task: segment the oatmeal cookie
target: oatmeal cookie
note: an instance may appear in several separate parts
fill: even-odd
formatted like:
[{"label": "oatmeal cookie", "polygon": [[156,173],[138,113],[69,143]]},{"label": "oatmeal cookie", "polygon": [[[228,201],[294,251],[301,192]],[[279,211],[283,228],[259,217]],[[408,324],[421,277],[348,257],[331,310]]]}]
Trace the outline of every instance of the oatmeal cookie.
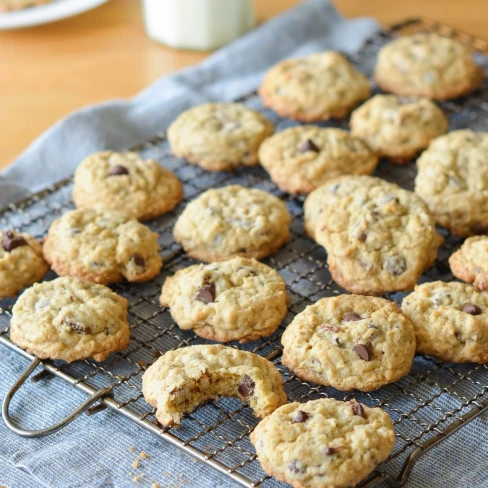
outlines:
[{"label": "oatmeal cookie", "polygon": [[223,261],[238,256],[260,259],[274,252],[289,240],[289,226],[291,219],[284,203],[272,194],[256,189],[248,189],[238,185],[233,185],[217,189],[210,189],[189,203],[176,222],[174,229],[175,240],[182,245],[189,256],[206,262]]},{"label": "oatmeal cookie", "polygon": [[210,171],[223,171],[232,170],[241,165],[252,166],[258,163],[257,151],[259,146],[264,139],[273,133],[274,129],[273,124],[258,112],[238,103],[210,103],[191,108],[180,115],[169,127],[167,134],[173,153],[201,166]]},{"label": "oatmeal cookie", "polygon": [[87,208],[101,210],[118,211],[130,217],[142,220],[147,220],[163,214],[174,208],[181,200],[183,196],[183,189],[182,185],[175,175],[161,166],[155,161],[142,159],[137,153],[131,152],[120,153],[109,151],[94,153],[84,160],[76,170],[74,178],[73,200],[78,208]]},{"label": "oatmeal cookie", "polygon": [[184,413],[189,412],[208,399],[216,399],[220,396],[236,397],[248,403],[257,417],[264,418],[286,402],[286,395],[283,389],[281,377],[273,364],[264,358],[253,353],[219,345],[196,345],[167,352],[148,368],[143,377],[142,391],[147,402],[156,409],[156,417],[162,425],[180,424]]},{"label": "oatmeal cookie", "polygon": [[64,277],[37,284],[24,292],[13,307],[10,328],[10,338],[15,344],[42,359],[60,359],[70,362],[91,357],[97,361],[104,361],[110,353],[123,350],[128,346],[130,338],[129,325],[127,321],[127,300],[118,295],[105,286],[80,280],[72,277]]},{"label": "oatmeal cookie", "polygon": [[403,300],[402,309],[405,315],[409,317],[415,329],[417,345],[417,352],[439,358],[440,360],[458,363],[467,362],[473,362],[483,364],[488,363],[488,292],[478,290],[471,285],[465,283],[437,281],[423,284],[416,287],[414,292],[409,295]]},{"label": "oatmeal cookie", "polygon": [[162,305],[170,308],[171,315],[180,328],[194,330],[196,334],[207,339],[225,342],[236,340],[247,342],[272,334],[277,328],[287,313],[288,296],[283,278],[271,268],[253,259],[237,257],[227,261],[215,263],[195,265],[179,270],[174,276],[167,278],[164,284],[160,301]]},{"label": "oatmeal cookie", "polygon": [[259,150],[259,158],[262,165],[270,175],[272,180],[283,190],[293,194],[298,193],[308,193],[331,179],[346,174],[371,174],[375,170],[378,159],[365,142],[344,130],[333,128],[322,128],[315,126],[302,126],[287,129],[270,137],[264,141]]},{"label": "oatmeal cookie", "polygon": [[388,414],[379,408],[370,408],[355,401],[345,402],[325,398],[301,404],[297,402],[284,405],[260,422],[251,434],[251,441],[255,447],[260,464],[265,472],[296,488],[345,488],[354,486],[369,475],[379,463],[387,459],[395,444],[395,432]]},{"label": "oatmeal cookie", "polygon": [[159,254],[158,235],[136,220],[115,212],[79,209],[68,212],[52,224],[44,245],[44,257],[59,276],[74,276],[90,281],[107,284],[125,279],[132,282],[140,282],[150,280],[158,274],[162,265],[162,260]]},{"label": "oatmeal cookie", "polygon": [[332,118],[342,118],[347,116],[351,110],[361,102],[369,97],[371,92],[368,80],[363,74],[358,72],[342,54],[332,51],[327,51],[306,56],[301,58],[284,60],[278,63],[267,72],[259,89],[259,93],[265,105],[277,112],[280,116],[306,122],[325,120]]},{"label": "oatmeal cookie", "polygon": [[380,50],[374,76],[376,82],[383,90],[401,95],[412,95],[441,100],[452,99],[469,93],[475,89],[481,84],[483,77],[483,71],[474,61],[468,48],[455,39],[444,37],[436,33],[417,33],[412,35],[399,37],[385,46]]}]

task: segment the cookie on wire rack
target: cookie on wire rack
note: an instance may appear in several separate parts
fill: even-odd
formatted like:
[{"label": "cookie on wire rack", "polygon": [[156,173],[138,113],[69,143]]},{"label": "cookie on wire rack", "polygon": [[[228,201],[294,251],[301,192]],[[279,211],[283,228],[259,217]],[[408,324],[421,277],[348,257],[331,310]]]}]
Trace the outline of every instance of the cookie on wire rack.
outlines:
[{"label": "cookie on wire rack", "polygon": [[210,171],[227,171],[235,169],[240,166],[252,166],[258,163],[257,152],[259,146],[264,139],[273,133],[274,129],[273,124],[260,113],[241,104],[235,103],[211,103],[194,107],[184,112],[170,125],[167,134],[173,153]]},{"label": "cookie on wire rack", "polygon": [[236,256],[261,259],[276,251],[288,241],[291,218],[284,203],[274,195],[258,189],[249,189],[239,185],[230,186],[208,190],[189,203],[178,219],[173,230],[175,241],[181,244],[189,256],[207,262],[224,261]]},{"label": "cookie on wire rack", "polygon": [[103,284],[107,284],[123,280],[138,282],[150,280],[158,274],[162,266],[162,259],[159,253],[158,235],[136,220],[120,213],[87,209],[79,209],[68,212],[51,224],[43,249],[44,257],[59,276],[73,276]]},{"label": "cookie on wire rack", "polygon": [[0,230],[0,299],[7,297],[13,297],[20,291],[26,287],[41,280],[48,271],[49,267],[43,257],[41,244],[33,237],[26,233],[21,233],[10,230]]},{"label": "cookie on wire rack", "polygon": [[434,356],[440,360],[458,363],[469,362],[484,364],[488,363],[488,292],[478,290],[472,285],[466,283],[437,281],[422,284],[415,287],[415,291],[403,299],[402,311],[411,321],[415,329],[418,353]]},{"label": "cookie on wire rack", "polygon": [[129,325],[127,321],[127,300],[112,292],[108,287],[71,277],[63,277],[54,280],[36,284],[21,295],[13,307],[10,325],[10,338],[15,344],[42,359],[60,359],[70,362],[91,357],[97,361],[103,361],[113,352],[121,351],[129,345],[130,337]]},{"label": "cookie on wire rack", "polygon": [[258,460],[266,473],[296,488],[346,488],[357,484],[371,473],[379,463],[386,460],[393,449],[395,442],[395,432],[389,415],[380,408],[370,408],[356,401],[344,402],[327,398],[323,398],[305,403],[294,402],[281,407],[261,421],[251,434],[250,439],[256,449]]},{"label": "cookie on wire rack", "polygon": [[487,233],[488,226],[488,132],[476,132],[465,129],[451,132],[433,140],[417,161],[418,172],[415,181],[415,191],[428,205],[438,224],[450,230],[452,234],[463,237]]},{"label": "cookie on wire rack", "polygon": [[450,256],[449,263],[452,273],[458,278],[464,281],[471,283],[480,290],[488,290],[488,236],[475,236],[466,239],[460,249]]},{"label": "cookie on wire rack", "polygon": [[282,378],[273,364],[266,359],[256,354],[220,345],[196,345],[167,352],[148,368],[142,379],[143,383],[142,390],[146,401],[156,409],[156,417],[161,424],[167,426],[181,423],[184,413],[189,412],[205,401],[223,396],[235,397],[248,403],[257,417],[262,418],[268,415],[285,403],[287,399],[282,384]]},{"label": "cookie on wire rack", "polygon": [[237,257],[230,260],[216,263],[195,265],[177,271],[175,275],[167,278],[164,284],[160,300],[161,304],[170,308],[171,315],[180,328],[193,330],[198,335],[206,339],[224,342],[235,340],[242,342],[252,341],[273,334],[287,313],[288,296],[283,278],[273,269],[253,259]]},{"label": "cookie on wire rack", "polygon": [[259,93],[265,106],[271,108],[281,116],[305,122],[321,121],[333,118],[342,118],[347,116],[353,108],[370,96],[371,90],[367,78],[356,70],[343,54],[333,51],[327,51],[293,59],[284,60],[274,66],[267,72],[259,89]]},{"label": "cookie on wire rack", "polygon": [[100,210],[117,211],[127,216],[141,220],[147,220],[163,214],[173,209],[181,200],[183,196],[183,186],[175,175],[155,161],[142,159],[136,152],[121,152],[105,151],[96,153],[86,158],[75,171],[73,193],[73,200],[78,208],[86,208]]},{"label": "cookie on wire rack", "polygon": [[427,147],[431,140],[446,133],[448,129],[448,121],[442,110],[434,103],[427,98],[401,97],[394,95],[376,95],[358,108],[352,113],[350,123],[352,135],[365,140],[371,149],[375,151],[378,156],[388,158],[391,162],[399,164],[407,163]]},{"label": "cookie on wire rack", "polygon": [[323,298],[297,315],[285,331],[282,337],[283,350],[282,363],[302,379],[326,386],[331,386],[341,391],[349,391],[355,389],[362,391],[371,391],[398,380],[410,371],[415,352],[415,333],[412,324],[403,314],[396,304],[382,298],[353,295],[342,295],[335,297]]},{"label": "cookie on wire rack", "polygon": [[429,268],[435,260],[438,248],[444,239],[435,230],[435,222],[425,202],[415,194],[378,178],[367,176],[343,176],[327,183],[310,194],[305,203],[305,228],[327,252],[327,262],[333,279],[350,293],[369,295],[380,295],[387,292],[411,290],[425,270]]},{"label": "cookie on wire rack", "polygon": [[431,32],[429,33],[418,33],[408,36],[402,36],[389,43],[380,50],[374,76],[376,82],[381,89],[401,95],[407,95],[420,96],[440,100],[452,99],[470,93],[480,85],[484,77],[482,68],[476,64],[469,49],[459,41]]},{"label": "cookie on wire rack", "polygon": [[364,141],[351,135],[348,131],[334,128],[324,128],[310,125],[290,128],[276,134],[265,140],[261,145],[259,151],[260,163],[270,175],[272,180],[283,190],[292,194],[299,193],[308,193],[329,180],[345,174],[372,174],[378,164],[378,158]]}]

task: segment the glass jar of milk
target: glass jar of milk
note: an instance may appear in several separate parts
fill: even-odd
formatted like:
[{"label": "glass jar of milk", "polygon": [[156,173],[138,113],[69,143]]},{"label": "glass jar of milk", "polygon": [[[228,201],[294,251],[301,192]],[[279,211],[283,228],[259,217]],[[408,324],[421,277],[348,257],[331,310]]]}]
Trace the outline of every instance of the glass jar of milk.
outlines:
[{"label": "glass jar of milk", "polygon": [[206,50],[215,49],[231,41],[246,32],[254,26],[256,22],[253,5],[253,0],[143,0],[144,13],[146,29],[150,37],[169,46],[182,49],[199,50]]}]

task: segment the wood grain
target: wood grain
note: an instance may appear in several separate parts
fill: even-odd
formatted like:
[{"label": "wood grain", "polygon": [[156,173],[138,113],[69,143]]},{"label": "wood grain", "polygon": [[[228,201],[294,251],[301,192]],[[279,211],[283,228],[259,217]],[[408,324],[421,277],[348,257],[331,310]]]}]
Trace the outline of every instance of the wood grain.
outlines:
[{"label": "wood grain", "polygon": [[[140,4],[137,0],[112,0],[103,6],[76,17],[48,25],[21,30],[0,32],[0,168],[5,167],[36,137],[60,118],[85,105],[109,99],[130,97],[159,77],[200,61],[207,53],[182,52],[167,48],[147,38],[143,27]],[[488,2],[484,0],[360,0],[335,0],[336,7],[347,17],[370,15],[386,25],[413,16],[426,16],[481,37],[486,37],[486,19],[488,15]],[[298,4],[301,0],[256,0],[258,16],[261,21]]]}]

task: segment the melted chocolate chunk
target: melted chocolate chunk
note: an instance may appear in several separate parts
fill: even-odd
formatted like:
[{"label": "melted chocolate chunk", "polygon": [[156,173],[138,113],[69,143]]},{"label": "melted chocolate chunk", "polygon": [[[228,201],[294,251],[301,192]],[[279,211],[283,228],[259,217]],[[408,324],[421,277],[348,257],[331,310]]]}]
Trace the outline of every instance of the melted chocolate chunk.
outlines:
[{"label": "melted chocolate chunk", "polygon": [[206,304],[214,302],[215,298],[215,294],[216,292],[214,283],[210,283],[199,288],[196,295],[196,299]]},{"label": "melted chocolate chunk", "polygon": [[474,304],[468,303],[469,304],[465,304],[462,308],[462,311],[468,314],[476,316],[476,315],[480,315],[482,312],[481,308]]},{"label": "melted chocolate chunk", "polygon": [[315,152],[320,152],[320,148],[310,139],[308,139],[300,145],[299,150],[302,154],[303,153],[310,151]]},{"label": "melted chocolate chunk", "polygon": [[354,312],[350,313],[348,313],[344,315],[343,320],[344,322],[355,321],[361,320],[362,318],[360,315]]},{"label": "melted chocolate chunk", "polygon": [[366,418],[364,409],[362,405],[355,400],[351,400],[350,403],[350,405],[353,411],[354,415],[359,416],[363,418]]},{"label": "melted chocolate chunk", "polygon": [[244,375],[241,382],[238,387],[237,390],[240,395],[245,398],[247,398],[253,394],[255,385],[254,381],[247,375]]},{"label": "melted chocolate chunk", "polygon": [[145,259],[139,255],[135,255],[133,258],[135,265],[141,267],[145,267]]},{"label": "melted chocolate chunk", "polygon": [[309,413],[308,415],[306,412],[299,410],[298,410],[294,418],[293,419],[293,423],[302,423],[306,421],[309,417]]},{"label": "melted chocolate chunk", "polygon": [[353,347],[353,349],[360,357],[362,359],[366,361],[370,361],[372,357],[372,353],[371,342],[369,342],[365,344],[358,344]]},{"label": "melted chocolate chunk", "polygon": [[125,167],[121,165],[117,165],[113,167],[108,174],[108,176],[114,176],[127,175],[130,173],[129,172],[126,167]]},{"label": "melted chocolate chunk", "polygon": [[17,236],[11,231],[6,231],[3,235],[2,245],[5,251],[10,252],[15,248],[28,245],[25,239],[21,236]]},{"label": "melted chocolate chunk", "polygon": [[83,325],[73,322],[71,322],[63,321],[63,323],[69,326],[75,333],[84,335],[91,334],[92,332],[90,327],[84,327]]},{"label": "melted chocolate chunk", "polygon": [[329,447],[325,447],[324,451],[327,456],[330,456],[336,453],[339,450],[336,448],[331,447],[327,446]]}]

